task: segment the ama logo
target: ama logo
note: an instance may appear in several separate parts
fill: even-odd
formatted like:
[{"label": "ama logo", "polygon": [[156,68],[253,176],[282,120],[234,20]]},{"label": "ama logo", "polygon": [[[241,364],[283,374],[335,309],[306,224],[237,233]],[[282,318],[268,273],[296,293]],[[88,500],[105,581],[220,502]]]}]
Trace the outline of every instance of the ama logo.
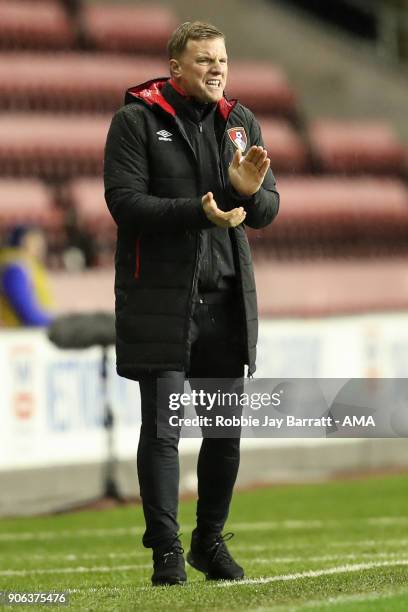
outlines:
[{"label": "ama logo", "polygon": [[244,127],[236,127],[228,129],[228,133],[229,137],[235,146],[243,153],[244,153],[247,147],[248,142],[246,133]]}]

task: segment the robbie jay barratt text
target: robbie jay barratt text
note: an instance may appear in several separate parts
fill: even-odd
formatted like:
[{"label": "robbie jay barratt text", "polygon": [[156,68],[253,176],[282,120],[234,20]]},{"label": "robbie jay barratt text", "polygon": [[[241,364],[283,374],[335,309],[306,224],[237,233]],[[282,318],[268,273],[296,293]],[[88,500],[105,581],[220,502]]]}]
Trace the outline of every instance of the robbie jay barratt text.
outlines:
[{"label": "robbie jay barratt text", "polygon": [[213,417],[206,416],[184,417],[180,417],[172,414],[169,418],[169,425],[173,427],[180,427],[184,426],[189,427],[234,427],[238,426],[245,427],[271,427],[279,429],[285,424],[288,427],[330,427],[335,425],[346,426],[352,426],[375,427],[375,422],[373,416],[365,416],[361,417],[351,416],[345,416],[342,420],[334,418],[330,416],[325,416],[318,418],[299,418],[292,415],[289,415],[284,418],[273,418],[266,415],[261,419],[251,416],[235,416],[227,417],[220,415]]}]

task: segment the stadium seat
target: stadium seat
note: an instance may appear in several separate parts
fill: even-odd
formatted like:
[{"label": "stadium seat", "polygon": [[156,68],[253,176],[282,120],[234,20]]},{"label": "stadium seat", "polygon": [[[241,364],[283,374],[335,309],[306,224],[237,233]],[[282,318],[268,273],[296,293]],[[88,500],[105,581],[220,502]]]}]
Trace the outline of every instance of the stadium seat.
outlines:
[{"label": "stadium seat", "polygon": [[112,265],[116,241],[117,227],[105,203],[103,182],[97,178],[85,178],[72,181],[66,186],[65,197],[65,202],[69,205],[78,235],[86,238],[88,245],[92,244],[92,260],[89,265],[103,266]]},{"label": "stadium seat", "polygon": [[17,181],[10,179],[0,179],[0,224],[1,232],[3,233],[13,226],[21,224],[31,224],[38,225],[46,229],[54,230],[62,227],[62,217],[61,213],[54,205],[54,199],[49,189],[40,180],[21,180]]},{"label": "stadium seat", "polygon": [[112,112],[123,103],[125,90],[130,86],[150,79],[154,76],[166,76],[168,67],[165,62],[159,59],[118,56],[106,54],[74,53],[46,54],[10,53],[0,58],[0,108],[18,110],[36,110],[88,112]]},{"label": "stadium seat", "polygon": [[[112,54],[75,53],[71,52],[54,55],[38,53],[34,55],[22,52],[0,56],[0,109],[31,109],[69,111],[109,112],[121,105],[126,88],[153,78],[168,75],[168,63],[160,58],[119,56]],[[229,83],[227,94],[238,99],[257,113],[290,116],[295,112],[294,95],[281,71],[272,65],[250,66],[246,63],[236,62],[231,65]]]},{"label": "stadium seat", "polygon": [[78,272],[71,272],[59,271],[50,274],[50,279],[53,296],[55,297],[55,306],[54,310],[57,314],[76,313],[83,313],[99,311],[109,312],[114,310],[114,273],[112,267],[100,268]]},{"label": "stadium seat", "polygon": [[275,119],[263,118],[260,121],[264,143],[269,155],[271,159],[271,167],[275,173],[290,173],[303,172],[308,169],[308,150],[300,135],[296,131],[288,121]]},{"label": "stadium seat", "polygon": [[[270,261],[260,261],[256,263],[255,269],[260,317],[311,317],[359,313],[374,311],[395,311],[408,309],[408,269],[405,258],[386,258],[374,260],[306,262]],[[111,310],[114,304],[113,291],[114,271],[109,267],[78,273],[55,273],[51,276],[53,289],[57,302],[57,312]]]},{"label": "stadium seat", "polygon": [[72,181],[66,186],[65,201],[69,206],[79,234],[87,237],[88,245],[92,244],[92,260],[88,265],[100,267],[111,266],[114,258],[117,228],[105,202],[103,181],[98,178],[84,178]]},{"label": "stadium seat", "polygon": [[276,220],[263,230],[248,230],[251,242],[256,246],[272,250],[281,254],[313,253],[346,255],[378,254],[382,252],[393,253],[400,251],[408,252],[408,190],[401,180],[389,178],[364,178],[358,177],[342,178],[328,177],[312,178],[304,178],[282,179],[277,182],[282,204]]},{"label": "stadium seat", "polygon": [[172,11],[165,7],[158,5],[145,5],[133,6],[129,4],[115,4],[87,4],[84,8],[82,14],[82,23],[85,39],[90,48],[106,51],[117,52],[136,52],[145,54],[154,53],[165,55],[166,51],[166,43],[172,32],[177,26],[177,21]]},{"label": "stadium seat", "polygon": [[0,172],[4,175],[19,175],[42,176],[50,179],[67,177],[79,175],[91,175],[100,174],[102,170],[103,152],[111,117],[101,116],[92,116],[9,114],[1,114],[0,119]]},{"label": "stadium seat", "polygon": [[[110,122],[111,116],[24,114],[0,114],[0,132],[2,136],[0,143],[0,172],[4,175],[40,175],[50,178],[62,178],[71,176],[100,174],[102,169],[103,151]],[[274,170],[287,172],[302,171],[306,163],[306,150],[302,142],[290,124],[275,120],[266,120],[263,122],[265,142],[271,156]]]},{"label": "stadium seat", "polygon": [[318,262],[293,262],[270,260],[258,261],[255,270],[260,313],[261,317],[292,316],[311,317],[382,311],[408,310],[408,270],[406,258],[380,258],[343,261],[330,260]]},{"label": "stadium seat", "polygon": [[401,175],[406,169],[406,149],[398,139],[389,125],[381,122],[348,121],[330,120],[319,120],[312,123],[309,127],[309,135],[311,144],[318,166],[323,172],[355,174],[360,173],[377,173],[395,175]]},{"label": "stadium seat", "polygon": [[294,117],[296,110],[296,98],[294,90],[291,88],[285,75],[280,68],[270,63],[242,61],[232,61],[230,65],[226,93],[230,98],[238,98],[240,102],[249,107],[253,112],[271,115],[281,115],[289,117]]},{"label": "stadium seat", "polygon": [[62,5],[56,0],[40,0],[33,2],[26,0],[21,0],[17,2],[13,0],[1,0],[0,5],[0,48],[5,49],[61,49],[73,47],[75,35],[69,19]]},{"label": "stadium seat", "polygon": [[69,185],[67,191],[67,197],[77,214],[78,224],[92,229],[96,234],[103,233],[116,237],[116,225],[110,214],[104,199],[104,189],[103,182],[98,178],[93,179],[85,178],[72,181]]}]

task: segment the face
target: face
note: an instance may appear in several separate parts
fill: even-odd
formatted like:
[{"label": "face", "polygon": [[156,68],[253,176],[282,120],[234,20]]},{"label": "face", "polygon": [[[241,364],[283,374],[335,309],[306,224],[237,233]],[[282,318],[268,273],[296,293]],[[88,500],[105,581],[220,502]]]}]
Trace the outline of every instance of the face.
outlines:
[{"label": "face", "polygon": [[27,252],[27,254],[36,259],[43,261],[46,255],[46,242],[45,238],[43,234],[40,230],[31,230],[25,235],[21,245],[23,249]]},{"label": "face", "polygon": [[184,51],[179,58],[170,60],[170,68],[172,77],[177,84],[189,95],[202,102],[216,102],[222,98],[224,89],[226,84],[228,68],[225,42],[223,38],[214,38],[216,39],[193,40],[189,40]]}]

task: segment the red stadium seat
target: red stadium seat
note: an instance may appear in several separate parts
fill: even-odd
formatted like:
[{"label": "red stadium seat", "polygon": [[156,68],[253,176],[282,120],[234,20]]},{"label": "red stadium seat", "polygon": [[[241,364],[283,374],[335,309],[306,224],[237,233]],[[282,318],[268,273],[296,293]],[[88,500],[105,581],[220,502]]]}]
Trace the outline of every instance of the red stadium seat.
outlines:
[{"label": "red stadium seat", "polygon": [[312,254],[325,246],[326,253],[353,254],[368,252],[372,254],[383,252],[408,251],[408,190],[401,180],[389,178],[342,178],[325,177],[321,178],[306,178],[282,179],[277,182],[281,198],[281,205],[278,217],[271,225],[262,230],[248,230],[251,242],[261,247],[270,247],[278,252],[295,254],[302,249]]},{"label": "red stadium seat", "polygon": [[105,203],[103,182],[99,179],[84,178],[73,181],[67,186],[66,194],[66,199],[75,215],[75,219],[79,234],[87,235],[93,244],[93,253],[94,257],[92,265],[103,266],[112,265],[114,254],[117,230],[117,227]]},{"label": "red stadium seat", "polygon": [[406,258],[385,258],[353,261],[292,262],[284,261],[270,261],[258,262],[255,268],[260,315],[264,317],[291,316],[310,317],[382,311],[408,310],[408,270]]},{"label": "red stadium seat", "polygon": [[4,231],[16,225],[23,224],[34,224],[50,230],[60,228],[62,223],[62,216],[59,210],[54,207],[54,200],[50,191],[44,184],[37,180],[21,180],[17,181],[10,179],[0,179],[0,228]]},{"label": "red stadium seat", "polygon": [[293,173],[306,171],[308,167],[308,152],[307,147],[299,135],[289,122],[282,120],[263,118],[260,121],[264,143],[269,155],[271,159],[271,167],[275,173]]},{"label": "red stadium seat", "polygon": [[[258,262],[255,267],[260,317],[311,317],[383,311],[408,310],[408,270],[406,258],[401,259],[387,258],[387,259],[353,261],[297,262]],[[53,292],[57,302],[57,312],[108,310],[112,310],[114,306],[113,288],[114,274],[112,268],[108,268],[78,273],[55,273],[51,276]]]},{"label": "red stadium seat", "polygon": [[159,5],[143,5],[139,6],[111,4],[89,4],[83,8],[82,19],[85,37],[89,46],[103,51],[124,52],[154,53],[165,54],[167,41],[173,31],[177,26],[177,21],[172,11]]},{"label": "red stadium seat", "polygon": [[84,226],[96,234],[101,233],[108,233],[112,236],[116,236],[116,225],[105,203],[103,182],[99,179],[90,179],[85,178],[74,181],[69,185],[67,190],[68,198],[77,213],[78,224]]},{"label": "red stadium seat", "polygon": [[0,57],[0,109],[18,109],[87,112],[112,112],[122,105],[125,91],[129,86],[149,80],[153,75],[164,76],[167,72],[166,62],[158,59],[84,53],[39,54],[11,53]]},{"label": "red stadium seat", "polygon": [[[0,119],[0,172],[4,175],[39,175],[63,178],[67,176],[100,174],[102,169],[103,151],[110,122],[112,116],[60,115],[1,114]],[[272,165],[275,170],[289,172],[304,170],[306,162],[306,154],[305,147],[293,128],[287,123],[266,119],[262,124],[264,129],[265,143],[272,158]]]},{"label": "red stadium seat", "polygon": [[73,47],[75,35],[67,14],[61,4],[55,0],[40,0],[33,2],[26,0],[15,1],[11,0],[1,0],[0,5],[0,48],[7,49],[60,49]]},{"label": "red stadium seat", "polygon": [[408,191],[403,182],[397,179],[359,178],[358,177],[345,179],[329,177],[313,178],[280,179],[278,183],[278,188],[281,198],[281,205],[279,214],[275,221],[263,230],[249,230],[250,239],[256,244],[260,245],[265,242],[275,248],[295,250],[303,245],[329,245],[333,251],[338,244],[339,252],[349,244],[356,255],[359,248],[368,249],[374,253],[380,249],[382,244],[388,244],[388,249],[404,248],[408,252],[408,244],[406,238],[408,230]]},{"label": "red stadium seat", "polygon": [[103,152],[111,117],[67,116],[16,114],[2,114],[0,118],[0,171],[5,175],[17,175],[44,176],[48,178],[62,178],[78,175],[93,175],[102,173]]},{"label": "red stadium seat", "polygon": [[315,155],[317,163],[323,172],[352,174],[361,173],[376,173],[396,175],[404,172],[406,161],[406,149],[398,139],[390,126],[385,123],[379,122],[320,120],[312,123],[309,129],[310,142]]},{"label": "red stadium seat", "polygon": [[[15,109],[39,109],[46,110],[110,112],[121,105],[126,88],[153,78],[166,76],[168,72],[168,62],[158,58],[117,56],[112,54],[71,53],[51,54],[8,53],[0,59],[0,108]],[[230,70],[230,76],[227,94],[235,96],[255,112],[291,116],[294,112],[294,95],[281,71],[273,65],[252,66],[247,63],[234,62]]]},{"label": "red stadium seat", "polygon": [[54,310],[57,314],[94,312],[98,310],[103,311],[114,311],[114,294],[113,290],[114,280],[114,272],[112,268],[103,268],[101,269],[86,270],[79,272],[69,272],[59,271],[50,274],[50,279],[53,296],[55,296],[55,306]]},{"label": "red stadium seat", "polygon": [[282,115],[292,117],[295,112],[296,97],[294,91],[290,86],[286,77],[282,70],[274,64],[244,61],[235,61],[230,64],[226,93],[229,97],[238,98],[240,102],[249,107],[253,112],[274,115]]}]

